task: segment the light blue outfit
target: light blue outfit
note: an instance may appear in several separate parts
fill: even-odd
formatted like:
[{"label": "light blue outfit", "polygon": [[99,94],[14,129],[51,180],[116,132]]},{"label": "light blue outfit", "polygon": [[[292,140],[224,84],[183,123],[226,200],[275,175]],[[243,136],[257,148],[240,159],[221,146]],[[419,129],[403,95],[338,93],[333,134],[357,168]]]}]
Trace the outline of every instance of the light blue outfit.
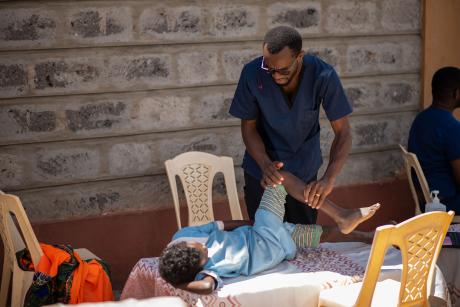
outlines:
[{"label": "light blue outfit", "polygon": [[233,277],[241,275],[252,275],[273,268],[285,259],[289,260],[295,258],[297,246],[318,246],[322,228],[317,225],[295,225],[287,222],[283,223],[285,198],[287,194],[283,186],[279,185],[275,188],[267,188],[264,193],[258,210],[255,216],[255,222],[253,226],[243,226],[230,231],[223,231],[217,222],[212,222],[199,226],[184,227],[173,236],[173,240],[200,238],[203,243],[203,238],[207,238],[205,245],[208,249],[209,261],[204,265],[204,270],[198,274],[197,279],[202,279],[206,275],[213,276],[217,281],[217,287],[223,286],[220,277]]}]

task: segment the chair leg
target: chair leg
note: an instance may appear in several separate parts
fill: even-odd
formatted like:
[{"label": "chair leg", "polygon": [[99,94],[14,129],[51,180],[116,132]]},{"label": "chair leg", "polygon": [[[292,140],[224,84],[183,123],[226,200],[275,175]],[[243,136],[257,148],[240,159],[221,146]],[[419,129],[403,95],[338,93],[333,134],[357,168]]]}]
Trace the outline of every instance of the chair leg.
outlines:
[{"label": "chair leg", "polygon": [[11,275],[12,271],[11,264],[7,256],[8,255],[4,255],[3,268],[1,284],[0,293],[0,306],[6,306],[8,296],[10,287]]},{"label": "chair leg", "polygon": [[23,271],[19,268],[18,267],[14,267],[13,272],[12,292],[11,301],[11,307],[19,307],[23,306],[24,296],[25,296],[24,289],[24,279],[26,276]]}]

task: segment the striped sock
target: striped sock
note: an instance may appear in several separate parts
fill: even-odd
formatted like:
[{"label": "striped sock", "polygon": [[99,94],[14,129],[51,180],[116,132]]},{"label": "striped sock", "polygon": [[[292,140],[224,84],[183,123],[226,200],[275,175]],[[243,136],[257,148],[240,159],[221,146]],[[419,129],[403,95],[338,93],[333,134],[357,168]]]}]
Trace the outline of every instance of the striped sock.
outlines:
[{"label": "striped sock", "polygon": [[278,185],[275,187],[267,187],[265,190],[260,203],[259,208],[261,208],[271,212],[278,216],[283,221],[285,213],[285,209],[284,205],[287,193],[283,185]]},{"label": "striped sock", "polygon": [[316,224],[308,225],[296,224],[294,230],[291,235],[294,242],[295,242],[296,246],[301,248],[308,247],[318,247],[320,242],[320,238],[323,231],[321,226]]}]

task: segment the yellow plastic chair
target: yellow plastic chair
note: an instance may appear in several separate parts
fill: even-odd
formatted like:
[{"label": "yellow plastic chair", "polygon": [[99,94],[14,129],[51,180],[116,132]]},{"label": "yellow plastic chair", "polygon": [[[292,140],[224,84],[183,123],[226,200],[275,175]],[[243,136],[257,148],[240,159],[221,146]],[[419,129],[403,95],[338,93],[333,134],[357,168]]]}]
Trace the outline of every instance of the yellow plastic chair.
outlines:
[{"label": "yellow plastic chair", "polygon": [[[415,216],[397,225],[390,225],[380,226],[376,230],[364,278],[362,282],[346,286],[341,286],[321,291],[320,297],[320,306],[332,307],[341,306],[356,306],[360,307],[377,306],[429,306],[428,299],[428,293],[433,279],[435,264],[440,251],[448,228],[454,215],[453,211],[446,212],[430,212]],[[387,250],[392,245],[399,246],[402,257],[402,270],[400,282],[390,279],[378,282],[379,274]]]},{"label": "yellow plastic chair", "polygon": [[[410,186],[411,192],[416,205],[415,208],[415,215],[421,214],[419,203],[419,199],[413,180],[411,172],[412,168],[416,174],[421,187],[425,203],[429,203],[433,201],[430,193],[429,186],[426,179],[423,171],[417,157],[414,153],[408,152],[403,146],[399,144],[405,163],[406,172]],[[453,222],[460,222],[460,216],[454,216]]]},{"label": "yellow plastic chair", "polygon": [[232,219],[239,220],[243,219],[237,192],[233,161],[232,158],[223,156],[219,157],[208,153],[200,152],[188,152],[179,155],[172,159],[165,161],[166,170],[173,198],[178,227],[181,228],[180,209],[178,194],[176,183],[176,176],[178,176],[184,189],[185,193],[188,210],[188,226],[204,224],[214,220],[214,216],[212,204],[212,184],[215,174],[219,172],[223,172]]},{"label": "yellow plastic chair", "polygon": [[[24,297],[32,281],[34,272],[23,271],[19,268],[15,254],[18,251],[27,247],[30,252],[33,265],[37,266],[43,253],[38,241],[34,233],[29,220],[19,198],[16,195],[6,194],[0,191],[0,231],[4,247],[4,257],[2,277],[0,293],[0,306],[6,306],[8,296],[10,288],[10,281],[12,276],[11,306],[16,307],[23,306]],[[83,248],[75,250],[82,259],[88,259],[99,258],[88,250]],[[17,224],[13,221],[12,214],[16,217]]]}]

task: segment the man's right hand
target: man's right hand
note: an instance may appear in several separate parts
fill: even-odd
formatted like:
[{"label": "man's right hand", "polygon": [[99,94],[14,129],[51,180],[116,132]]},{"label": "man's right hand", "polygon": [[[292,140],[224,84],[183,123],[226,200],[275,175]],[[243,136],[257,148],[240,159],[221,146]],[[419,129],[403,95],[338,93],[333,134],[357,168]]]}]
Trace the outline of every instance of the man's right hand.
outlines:
[{"label": "man's right hand", "polygon": [[271,161],[266,163],[265,163],[262,169],[263,175],[262,174],[261,184],[264,189],[270,186],[274,187],[275,186],[279,184],[281,184],[284,179],[282,175],[280,174],[279,170],[283,167],[283,163],[278,161]]}]

